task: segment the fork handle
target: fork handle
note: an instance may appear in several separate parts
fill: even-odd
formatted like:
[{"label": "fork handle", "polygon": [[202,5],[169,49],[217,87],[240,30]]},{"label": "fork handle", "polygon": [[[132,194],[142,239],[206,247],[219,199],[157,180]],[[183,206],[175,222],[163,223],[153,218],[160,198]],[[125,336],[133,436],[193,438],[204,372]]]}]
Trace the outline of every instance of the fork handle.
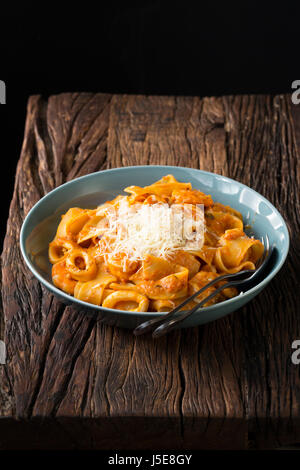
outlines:
[{"label": "fork handle", "polygon": [[175,308],[166,314],[160,316],[144,322],[135,328],[133,332],[136,336],[144,334],[154,329],[156,325],[164,324],[169,318],[173,318],[173,315],[182,309],[185,305],[203,292],[208,288],[216,284],[224,279],[235,279],[246,274],[250,273],[252,271],[247,270],[241,271],[237,273],[231,274],[226,274],[219,276],[211,281],[181,303]]},{"label": "fork handle", "polygon": [[152,335],[153,339],[159,337],[167,333],[172,330],[180,323],[195,312],[200,308],[208,301],[212,299],[212,298],[223,290],[234,285],[239,284],[239,281],[234,281],[223,285],[216,289],[215,291],[205,298],[191,310],[184,312],[180,315],[174,318],[173,317],[163,322],[153,331]]}]

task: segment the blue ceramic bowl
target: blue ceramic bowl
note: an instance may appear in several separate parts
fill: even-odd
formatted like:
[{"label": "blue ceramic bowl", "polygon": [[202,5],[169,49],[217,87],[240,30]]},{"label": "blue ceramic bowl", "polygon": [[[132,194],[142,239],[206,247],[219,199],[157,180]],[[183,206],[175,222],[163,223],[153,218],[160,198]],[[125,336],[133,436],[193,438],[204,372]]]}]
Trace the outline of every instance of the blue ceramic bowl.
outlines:
[{"label": "blue ceramic bowl", "polygon": [[193,187],[211,195],[214,201],[229,205],[242,213],[245,225],[251,225],[251,232],[257,239],[267,234],[271,244],[275,245],[276,249],[272,261],[264,277],[258,284],[236,297],[212,306],[204,308],[187,319],[179,326],[190,327],[206,323],[222,317],[238,309],[254,298],[271,280],[281,268],[286,258],[289,247],[289,237],[286,225],[280,214],[268,200],[250,188],[238,182],[223,176],[203,171],[181,167],[165,166],[136,166],[102,171],[84,176],[64,184],[44,196],[29,212],[22,226],[20,237],[21,251],[27,265],[38,280],[51,292],[68,305],[72,305],[93,315],[98,314],[101,321],[118,327],[132,328],[144,321],[161,314],[122,311],[105,308],[81,301],[63,292],[54,286],[51,279],[51,266],[48,260],[48,244],[54,237],[61,215],[71,207],[92,208],[114,198],[118,194],[122,193],[122,188],[132,185],[146,186],[168,174],[173,174],[180,182],[191,182]]}]

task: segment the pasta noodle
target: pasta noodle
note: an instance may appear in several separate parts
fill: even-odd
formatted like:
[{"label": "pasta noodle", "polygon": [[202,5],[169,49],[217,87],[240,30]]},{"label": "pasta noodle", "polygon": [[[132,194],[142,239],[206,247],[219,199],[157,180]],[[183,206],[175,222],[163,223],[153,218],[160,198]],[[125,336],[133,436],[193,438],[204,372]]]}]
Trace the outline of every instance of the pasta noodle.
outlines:
[{"label": "pasta noodle", "polygon": [[[58,226],[55,238],[49,245],[49,259],[52,264],[52,279],[55,286],[83,301],[108,308],[138,312],[156,311],[167,312],[212,280],[225,273],[234,273],[246,269],[254,269],[264,250],[262,243],[258,240],[245,234],[242,216],[239,212],[228,206],[213,201],[211,197],[192,187],[191,183],[178,182],[171,174],[146,187],[132,186],[125,189],[127,196],[119,196],[94,209],[71,208],[63,216]],[[204,305],[208,306],[238,295],[236,288],[227,288]],[[192,301],[188,307],[195,305],[221,285],[221,282],[207,290]]]}]

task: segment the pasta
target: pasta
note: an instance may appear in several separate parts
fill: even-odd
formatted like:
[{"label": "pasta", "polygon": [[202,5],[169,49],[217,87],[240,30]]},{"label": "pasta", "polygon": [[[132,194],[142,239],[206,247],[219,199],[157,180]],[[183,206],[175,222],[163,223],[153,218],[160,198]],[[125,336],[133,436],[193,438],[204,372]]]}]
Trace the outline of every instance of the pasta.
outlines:
[{"label": "pasta", "polygon": [[[218,202],[214,202],[210,196],[192,188],[191,183],[178,182],[172,175],[168,175],[146,187],[132,186],[124,189],[128,196],[119,196],[94,209],[71,208],[62,216],[54,239],[49,245],[49,259],[52,264],[52,279],[55,286],[78,299],[93,304],[108,308],[138,312],[156,311],[167,312],[212,280],[225,273],[234,273],[246,269],[254,269],[264,250],[262,243],[258,240],[245,234],[242,216],[239,212]],[[208,306],[238,295],[236,288],[227,288],[204,305]],[[221,281],[217,285],[208,289],[189,303],[188,307],[194,306],[221,285]]]}]

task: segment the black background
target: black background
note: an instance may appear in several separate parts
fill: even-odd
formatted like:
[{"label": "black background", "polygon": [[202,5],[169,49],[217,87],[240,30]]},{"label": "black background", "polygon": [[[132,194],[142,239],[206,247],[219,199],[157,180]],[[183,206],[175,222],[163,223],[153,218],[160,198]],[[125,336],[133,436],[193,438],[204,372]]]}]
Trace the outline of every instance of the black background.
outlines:
[{"label": "black background", "polygon": [[98,2],[66,2],[60,1],[11,3],[1,7],[0,46],[0,79],[7,83],[7,105],[0,106],[1,168],[3,168],[1,233],[3,234],[13,189],[14,174],[22,142],[28,96],[32,94],[50,94],[69,91],[91,91],[100,92],[193,95],[205,96],[244,93],[290,93],[292,81],[300,78],[299,67],[300,52],[299,43],[300,16],[298,2],[228,1],[178,1]]}]

